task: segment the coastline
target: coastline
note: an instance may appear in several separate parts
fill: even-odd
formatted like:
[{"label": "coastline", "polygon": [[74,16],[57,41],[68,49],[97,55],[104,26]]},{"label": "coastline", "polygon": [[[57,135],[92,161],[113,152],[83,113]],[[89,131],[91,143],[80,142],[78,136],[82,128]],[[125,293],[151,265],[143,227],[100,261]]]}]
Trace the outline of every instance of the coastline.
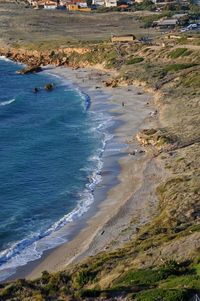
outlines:
[{"label": "coastline", "polygon": [[[158,120],[149,117],[149,114],[152,110],[152,104],[148,105],[152,100],[152,96],[146,93],[141,92],[139,88],[132,86],[109,88],[105,87],[103,83],[106,77],[111,75],[109,71],[108,75],[103,71],[97,70],[93,68],[85,68],[74,70],[64,67],[58,67],[49,71],[53,74],[71,82],[79,87],[81,91],[86,92],[92,99],[95,104],[94,96],[97,91],[109,95],[108,99],[108,103],[115,106],[110,111],[114,118],[122,123],[115,131],[114,135],[116,139],[126,146],[125,152],[121,158],[119,158],[120,170],[118,177],[118,183],[111,186],[104,200],[93,204],[91,209],[93,214],[89,213],[89,217],[81,231],[78,231],[72,239],[58,247],[49,251],[37,262],[32,264],[31,268],[23,267],[11,278],[13,279],[25,277],[29,279],[34,279],[40,276],[43,270],[54,272],[62,270],[75,263],[89,256],[93,256],[99,252],[110,249],[111,250],[121,245],[137,232],[137,228],[149,221],[156,210],[157,204],[156,197],[154,193],[155,187],[160,180],[162,171],[155,159],[152,159],[152,153],[138,152],[134,155],[129,155],[132,151],[141,149],[134,137],[140,128],[153,127]],[[125,229],[127,234],[120,235]],[[130,226],[132,219],[136,222]],[[125,106],[121,107],[124,100]],[[150,198],[146,197],[150,194]]]},{"label": "coastline", "polygon": [[[6,79],[6,65],[2,70],[2,87],[6,83],[0,101],[2,117],[2,158],[1,163],[2,233],[1,237],[2,247],[6,251],[0,259],[1,270],[12,265],[15,274],[3,281],[0,273],[0,299],[11,300],[41,301],[52,300],[116,300],[120,301],[157,299],[190,300],[200,297],[200,262],[199,258],[200,238],[200,147],[200,117],[199,113],[200,87],[200,45],[197,31],[180,32],[181,25],[174,31],[168,30],[160,34],[159,30],[144,27],[162,16],[162,12],[152,12],[151,4],[143,14],[143,4],[136,6],[136,12],[106,12],[99,14],[74,13],[66,15],[58,11],[32,10],[7,0],[0,5],[2,25],[0,53],[20,65],[29,66],[45,72],[37,75],[31,74],[21,77],[22,85],[12,84],[13,72],[8,73],[12,78]],[[38,196],[31,192],[23,204],[23,186],[17,185],[23,170],[17,155],[18,150],[15,141],[21,128],[14,120],[18,118],[19,122],[32,129],[26,136],[39,151],[36,131],[43,132],[39,122],[23,122],[23,117],[32,115],[32,104],[38,108],[38,115],[48,125],[41,140],[44,152],[40,152],[42,166],[34,165],[29,152],[24,167],[29,171],[25,179]],[[12,245],[12,241],[18,242],[17,236],[28,238],[31,227],[39,229],[30,248],[26,247],[29,241],[25,240],[23,248],[31,252],[20,252],[20,244]],[[48,186],[45,191],[45,183],[40,180],[35,186],[29,176],[35,167],[41,179],[44,166],[47,175],[45,179]],[[46,226],[54,235],[47,235],[46,244],[41,235],[46,217],[51,225],[54,220],[61,229]],[[187,4],[188,23],[194,22],[194,15],[198,18],[199,11],[197,5]],[[135,36],[133,42],[114,42],[110,35],[124,36],[131,33]],[[16,87],[29,96],[22,101],[17,97],[11,97]],[[45,93],[44,88],[47,83],[55,83],[53,93]],[[6,183],[10,184],[11,206],[4,189]],[[17,173],[10,167],[12,158],[16,158]],[[24,161],[26,154],[20,142],[20,155]],[[8,224],[10,217],[16,217],[17,223]],[[70,214],[77,203],[78,214]],[[40,93],[32,94],[34,87],[39,87]],[[17,213],[27,207],[24,217]],[[60,196],[55,199],[51,196],[53,190]],[[83,127],[79,111],[83,114],[85,122]],[[41,208],[38,215],[33,208],[37,206]],[[47,153],[55,162],[47,161]],[[24,263],[15,273],[14,267]],[[58,157],[51,156],[51,152],[59,153]],[[11,155],[6,151],[12,144]],[[69,153],[65,152],[65,144],[70,149]],[[58,110],[61,117],[54,118]],[[13,212],[6,212],[13,205]],[[182,11],[177,6],[177,14]],[[85,185],[79,186],[82,179]],[[31,147],[24,143],[27,150]],[[66,217],[68,212],[73,218]],[[10,134],[6,124],[10,125]],[[60,165],[60,160],[67,164]],[[4,259],[9,264],[4,266]],[[41,106],[43,95],[45,99]]]}]

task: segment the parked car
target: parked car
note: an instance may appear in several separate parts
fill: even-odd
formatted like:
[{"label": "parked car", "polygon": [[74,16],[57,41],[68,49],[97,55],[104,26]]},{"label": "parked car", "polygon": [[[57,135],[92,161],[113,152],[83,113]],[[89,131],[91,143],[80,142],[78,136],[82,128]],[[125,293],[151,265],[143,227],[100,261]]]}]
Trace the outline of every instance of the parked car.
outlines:
[{"label": "parked car", "polygon": [[189,24],[188,26],[181,29],[180,32],[184,32],[192,30],[196,30],[196,29],[200,28],[200,25],[195,23],[191,23],[193,24]]}]

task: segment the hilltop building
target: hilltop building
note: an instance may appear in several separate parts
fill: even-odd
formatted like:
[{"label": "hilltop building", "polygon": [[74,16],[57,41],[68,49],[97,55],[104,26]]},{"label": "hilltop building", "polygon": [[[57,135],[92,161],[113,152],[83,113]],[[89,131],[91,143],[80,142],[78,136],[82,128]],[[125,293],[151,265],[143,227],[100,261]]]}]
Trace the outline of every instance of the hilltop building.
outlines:
[{"label": "hilltop building", "polygon": [[96,6],[97,7],[103,6],[108,7],[116,7],[117,5],[117,0],[92,0],[92,5]]},{"label": "hilltop building", "polygon": [[161,29],[173,29],[179,24],[178,20],[174,18],[175,19],[163,19],[156,22],[156,26]]},{"label": "hilltop building", "polygon": [[132,42],[137,38],[132,34],[125,34],[121,35],[113,35],[111,38],[111,40],[113,43],[118,42],[123,42],[121,43],[126,42]]},{"label": "hilltop building", "polygon": [[59,5],[60,1],[58,0],[53,1],[51,0],[28,0],[29,3],[32,7],[37,8],[53,9],[56,9]]},{"label": "hilltop building", "polygon": [[104,6],[104,2],[105,4],[104,0],[92,0],[92,5],[97,6],[95,7]]},{"label": "hilltop building", "polygon": [[50,9],[48,10],[56,9],[58,6],[58,2],[50,1],[45,1],[44,5],[44,9]]},{"label": "hilltop building", "polygon": [[88,8],[86,0],[66,0],[68,1],[64,0],[66,1],[65,6],[66,4],[66,9],[69,11],[78,11],[87,12],[92,11],[90,10],[92,9]]},{"label": "hilltop building", "polygon": [[105,0],[105,7],[116,7],[117,5],[117,1],[115,0]]},{"label": "hilltop building", "polygon": [[[152,2],[158,6],[164,6],[168,4],[188,4],[188,0],[151,0]],[[144,0],[140,1],[143,2],[143,1]],[[139,1],[141,0],[137,0]]]}]

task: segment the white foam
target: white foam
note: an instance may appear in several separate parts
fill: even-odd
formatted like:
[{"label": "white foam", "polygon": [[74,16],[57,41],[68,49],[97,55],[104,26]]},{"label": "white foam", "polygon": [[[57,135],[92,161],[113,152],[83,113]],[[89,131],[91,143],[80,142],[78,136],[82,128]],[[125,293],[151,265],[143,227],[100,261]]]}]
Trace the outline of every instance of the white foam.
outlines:
[{"label": "white foam", "polygon": [[15,100],[15,98],[2,102],[0,102],[0,106],[5,106],[10,104],[14,102]]},{"label": "white foam", "polygon": [[0,60],[4,60],[3,61],[12,63],[17,65],[24,66],[26,65],[24,64],[16,61],[12,61],[14,60],[8,58],[5,56],[0,56]]},{"label": "white foam", "polygon": [[4,56],[0,56],[0,60],[6,61],[7,62],[11,62],[11,60]]}]

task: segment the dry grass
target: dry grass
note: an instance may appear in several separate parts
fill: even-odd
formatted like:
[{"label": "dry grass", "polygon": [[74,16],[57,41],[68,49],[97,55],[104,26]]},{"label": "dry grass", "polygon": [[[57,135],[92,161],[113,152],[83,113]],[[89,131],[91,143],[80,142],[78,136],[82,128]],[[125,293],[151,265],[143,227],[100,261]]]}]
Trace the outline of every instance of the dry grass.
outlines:
[{"label": "dry grass", "polygon": [[[16,45],[29,45],[42,47],[56,48],[62,46],[66,46],[70,43],[76,43],[81,41],[85,44],[89,41],[98,42],[102,40],[109,40],[112,34],[132,33],[137,36],[147,35],[148,31],[145,29],[141,28],[142,23],[140,23],[132,13],[120,13],[116,12],[110,13],[68,13],[65,11],[56,11],[36,10],[22,6],[18,6],[14,3],[5,3],[5,1],[0,1],[0,6],[1,40]],[[151,35],[155,35],[155,31],[152,31]]]}]

